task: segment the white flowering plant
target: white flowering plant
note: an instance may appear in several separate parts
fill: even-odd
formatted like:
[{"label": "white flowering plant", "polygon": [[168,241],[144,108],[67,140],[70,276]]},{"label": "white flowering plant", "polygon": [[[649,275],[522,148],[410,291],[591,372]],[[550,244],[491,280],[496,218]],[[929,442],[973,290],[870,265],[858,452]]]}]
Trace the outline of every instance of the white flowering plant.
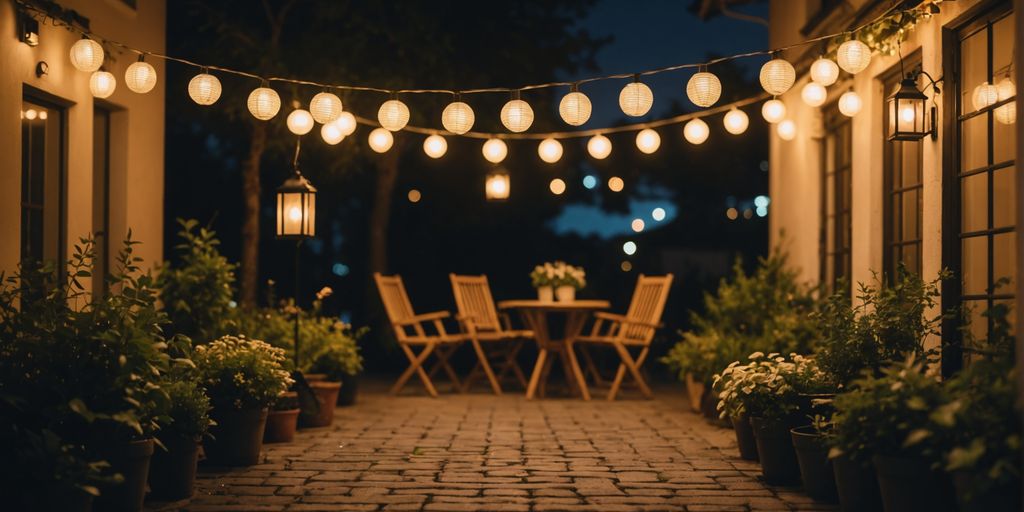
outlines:
[{"label": "white flowering plant", "polygon": [[585,273],[583,268],[570,265],[562,261],[555,261],[536,266],[530,275],[533,288],[538,288],[546,286],[556,287],[563,286],[571,286],[578,290],[584,288],[586,284]]},{"label": "white flowering plant", "polygon": [[754,351],[748,358],[749,362],[745,364],[735,361],[713,379],[714,389],[718,391],[719,400],[717,408],[722,418],[746,415],[781,421],[799,411],[798,394],[812,391],[824,381],[824,375],[818,367],[813,358],[791,353],[788,359],[777,353],[766,354]]},{"label": "white flowering plant", "polygon": [[199,380],[215,408],[246,409],[267,407],[294,382],[283,366],[286,358],[285,351],[274,347],[265,342],[240,336],[223,336],[208,344],[196,346],[193,358]]}]

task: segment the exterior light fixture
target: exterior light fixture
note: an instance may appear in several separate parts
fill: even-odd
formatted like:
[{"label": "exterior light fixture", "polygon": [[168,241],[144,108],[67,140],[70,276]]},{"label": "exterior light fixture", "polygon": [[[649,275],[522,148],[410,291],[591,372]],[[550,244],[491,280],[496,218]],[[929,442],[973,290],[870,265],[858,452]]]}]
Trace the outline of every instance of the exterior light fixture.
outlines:
[{"label": "exterior light fixture", "polygon": [[508,173],[504,168],[496,167],[487,176],[485,184],[485,196],[488,201],[504,201],[508,199],[510,195],[510,177]]},{"label": "exterior light fixture", "polygon": [[37,20],[26,14],[22,14],[20,17],[19,35],[20,41],[31,47],[35,47],[39,45],[39,24]]},{"label": "exterior light fixture", "polygon": [[934,80],[928,75],[922,71],[914,75],[909,74],[903,79],[899,88],[887,100],[888,119],[887,138],[891,141],[917,141],[922,139],[929,134],[934,141],[937,137],[936,125],[937,110],[934,104],[929,108],[926,104],[929,98],[917,87],[917,77],[923,74],[930,79],[935,94],[941,93]]},{"label": "exterior light fixture", "polygon": [[648,86],[639,80],[639,75],[634,75],[634,81],[624,86],[619,95],[619,104],[622,111],[627,115],[634,117],[639,117],[644,115],[651,109],[654,100],[652,91]]},{"label": "exterior light fixture", "polygon": [[296,164],[294,174],[283,183],[277,190],[277,201],[276,214],[277,218],[276,229],[277,238],[284,239],[300,240],[315,237],[315,207],[317,190],[301,173]]}]

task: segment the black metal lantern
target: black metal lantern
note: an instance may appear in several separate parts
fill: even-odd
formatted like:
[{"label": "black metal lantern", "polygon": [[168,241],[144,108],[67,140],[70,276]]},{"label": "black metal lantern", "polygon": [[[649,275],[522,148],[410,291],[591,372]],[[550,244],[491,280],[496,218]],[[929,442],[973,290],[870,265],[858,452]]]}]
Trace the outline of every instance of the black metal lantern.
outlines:
[{"label": "black metal lantern", "polygon": [[930,134],[934,140],[936,134],[934,127],[936,111],[935,106],[927,107],[928,97],[918,89],[916,79],[908,75],[901,83],[900,88],[887,99],[888,119],[888,141],[918,141]]},{"label": "black metal lantern", "polygon": [[296,165],[294,175],[284,182],[277,190],[277,225],[276,233],[278,238],[299,240],[315,236],[315,206],[317,190],[301,173]]}]

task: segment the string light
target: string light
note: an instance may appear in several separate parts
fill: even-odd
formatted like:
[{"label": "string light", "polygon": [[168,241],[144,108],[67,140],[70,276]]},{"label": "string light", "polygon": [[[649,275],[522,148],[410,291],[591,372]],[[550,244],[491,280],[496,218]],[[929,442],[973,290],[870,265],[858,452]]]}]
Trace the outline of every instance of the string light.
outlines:
[{"label": "string light", "polygon": [[386,129],[382,128],[376,128],[371,131],[368,137],[368,143],[372,150],[378,153],[386,153],[393,145],[394,139],[392,133]]},{"label": "string light", "polygon": [[410,112],[408,107],[402,101],[395,99],[391,99],[383,103],[378,112],[378,120],[381,126],[387,130],[392,131],[398,131],[405,127],[408,123],[410,118]]},{"label": "string light", "polygon": [[839,68],[835,61],[824,57],[821,57],[811,64],[810,75],[812,80],[824,86],[829,86],[833,84],[837,81],[839,73]]},{"label": "string light", "polygon": [[424,151],[429,158],[437,159],[442,157],[446,153],[448,145],[446,140],[442,135],[434,134],[429,136],[424,140],[423,147]]},{"label": "string light", "polygon": [[866,44],[856,39],[852,39],[841,44],[837,50],[836,55],[836,60],[839,67],[851,74],[856,74],[867,68],[870,63],[871,57],[871,50]]},{"label": "string light", "polygon": [[796,75],[794,67],[788,61],[778,58],[773,58],[764,64],[760,70],[759,79],[762,86],[765,91],[775,96],[782,95],[790,89],[795,81]]},{"label": "string light", "polygon": [[94,97],[103,99],[111,96],[116,88],[116,79],[113,74],[102,70],[91,73],[89,84],[90,91]]},{"label": "string light", "polygon": [[561,100],[559,104],[559,113],[562,119],[568,124],[574,126],[579,126],[584,124],[590,118],[592,110],[592,105],[590,99],[584,94],[578,91],[574,85],[573,91],[565,95]]},{"label": "string light", "polygon": [[[997,121],[1005,125],[1014,124],[1016,120],[1016,102],[1013,101],[996,108],[994,112],[994,116]],[[1004,101],[1016,95],[1016,88],[1014,82],[1007,76],[997,84],[997,101]]]},{"label": "string light", "polygon": [[200,105],[207,106],[214,104],[222,94],[222,85],[217,77],[208,73],[204,72],[193,77],[188,84],[188,92],[191,99],[196,103]]},{"label": "string light", "polygon": [[747,130],[749,123],[749,118],[745,112],[736,108],[732,108],[723,118],[723,125],[728,132],[734,135],[738,135],[743,133]]},{"label": "string light", "polygon": [[597,134],[592,137],[588,140],[587,147],[588,152],[593,159],[602,160],[609,156],[612,150],[612,145],[610,139],[603,135]]},{"label": "string light", "polygon": [[686,123],[683,130],[685,139],[692,144],[697,145],[701,144],[706,141],[709,135],[709,127],[701,118],[695,118]]},{"label": "string light", "polygon": [[510,187],[511,183],[509,174],[503,168],[497,168],[487,175],[485,183],[485,196],[488,201],[503,201],[508,199],[510,195]]},{"label": "string light", "polygon": [[343,105],[341,99],[335,94],[328,92],[320,92],[315,95],[310,102],[310,112],[315,122],[322,124],[330,123],[338,119],[343,111]]},{"label": "string light", "polygon": [[549,188],[552,193],[556,195],[560,195],[564,193],[566,189],[566,183],[562,179],[556,178],[549,183]]},{"label": "string light", "polygon": [[796,127],[795,123],[791,120],[787,119],[777,124],[777,133],[781,139],[787,141],[791,141],[795,138],[796,134]]},{"label": "string light", "polygon": [[71,46],[69,54],[72,65],[78,70],[88,72],[93,72],[98,71],[103,64],[104,60],[104,51],[101,45],[97,42],[88,38],[84,38],[77,41]]},{"label": "string light", "polygon": [[561,159],[563,152],[563,148],[560,142],[553,138],[547,138],[540,142],[538,146],[538,154],[543,161],[547,163],[554,163]]},{"label": "string light", "polygon": [[827,92],[824,86],[817,82],[811,81],[804,85],[801,91],[801,97],[806,105],[816,108],[824,104],[827,98]]},{"label": "string light", "polygon": [[638,117],[645,115],[652,108],[654,99],[650,87],[636,79],[634,81],[624,86],[619,95],[619,104],[621,109],[627,116]]},{"label": "string light", "polygon": [[150,64],[143,61],[143,57],[140,55],[139,60],[127,67],[125,74],[125,83],[129,90],[138,93],[148,93],[155,87],[157,80],[157,74],[155,68]]},{"label": "string light", "polygon": [[772,99],[764,103],[762,107],[762,116],[767,122],[773,124],[778,123],[784,119],[786,114],[786,107],[784,103],[776,99]]},{"label": "string light", "polygon": [[356,117],[351,113],[344,110],[334,122],[339,128],[344,136],[350,136],[356,130],[357,124]]},{"label": "string light", "polygon": [[632,241],[628,241],[624,243],[622,248],[624,253],[627,255],[634,255],[637,249],[637,244]]},{"label": "string light", "polygon": [[648,128],[637,133],[636,140],[636,145],[640,151],[646,154],[653,154],[660,146],[661,141],[660,136],[655,130]]},{"label": "string light", "polygon": [[469,131],[472,127],[475,121],[475,114],[471,107],[466,103],[457,100],[446,106],[442,113],[442,125],[450,132],[461,135]]},{"label": "string light", "polygon": [[254,117],[260,120],[266,121],[276,116],[280,109],[280,98],[276,91],[268,87],[262,86],[251,92],[247,100],[247,108]]},{"label": "string light", "polygon": [[322,124],[320,132],[321,136],[325,143],[331,145],[335,145],[341,142],[345,137],[340,128],[335,121],[330,123]]},{"label": "string light", "polygon": [[294,109],[288,116],[286,120],[287,127],[293,134],[301,136],[310,132],[314,125],[314,120],[309,111],[302,109]]},{"label": "string light", "polygon": [[717,102],[720,97],[722,90],[721,83],[717,76],[709,72],[702,71],[693,75],[689,80],[687,84],[686,91],[687,95],[691,102],[700,107],[707,108]]},{"label": "string light", "polygon": [[862,100],[858,94],[852,90],[844,93],[840,98],[838,102],[838,109],[844,116],[852,117],[861,111],[863,104]]},{"label": "string light", "polygon": [[487,140],[482,147],[482,152],[485,159],[489,162],[497,164],[504,160],[506,158],[508,151],[507,145],[500,139],[493,138]]},{"label": "string light", "polygon": [[500,111],[500,118],[504,126],[509,130],[517,133],[526,131],[531,126],[534,119],[534,114],[531,106],[526,102],[519,98],[519,93],[518,91],[513,94],[513,99],[507,102]]}]

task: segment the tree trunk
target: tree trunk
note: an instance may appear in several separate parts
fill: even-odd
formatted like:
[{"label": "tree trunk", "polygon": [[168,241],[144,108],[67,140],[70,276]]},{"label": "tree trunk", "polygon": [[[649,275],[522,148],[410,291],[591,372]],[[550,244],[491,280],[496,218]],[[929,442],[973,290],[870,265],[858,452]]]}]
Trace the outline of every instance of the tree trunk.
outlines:
[{"label": "tree trunk", "polygon": [[261,189],[260,182],[260,168],[261,158],[266,146],[267,127],[265,122],[254,121],[252,125],[249,152],[242,165],[244,214],[242,228],[242,244],[239,287],[241,305],[247,307],[255,307],[257,302],[259,268],[260,212]]},{"label": "tree trunk", "polygon": [[377,175],[373,206],[369,220],[369,270],[371,275],[375,272],[387,273],[388,261],[387,253],[389,225],[393,192],[397,179],[400,150],[397,139],[393,148],[388,152],[382,155],[376,162]]}]

